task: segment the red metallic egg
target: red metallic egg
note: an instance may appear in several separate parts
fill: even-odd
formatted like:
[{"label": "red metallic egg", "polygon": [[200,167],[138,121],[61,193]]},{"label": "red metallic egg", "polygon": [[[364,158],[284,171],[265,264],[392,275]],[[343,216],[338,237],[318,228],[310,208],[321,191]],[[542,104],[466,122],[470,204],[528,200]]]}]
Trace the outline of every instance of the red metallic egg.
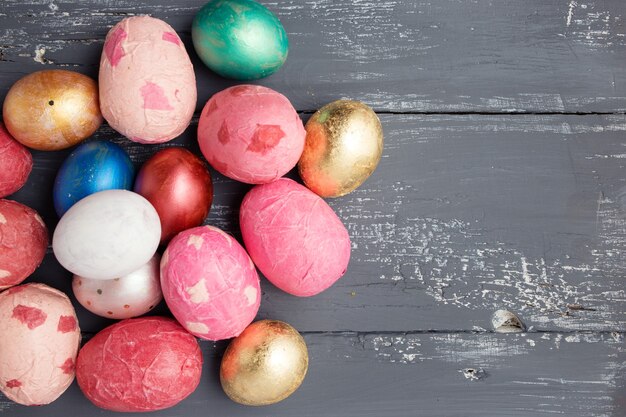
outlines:
[{"label": "red metallic egg", "polygon": [[187,150],[179,147],[174,147],[162,150],[153,155],[141,168],[135,182],[134,191],[147,199],[155,208],[160,218],[162,230],[161,243],[166,243],[178,233],[184,230],[201,225],[209,212],[213,197],[213,188],[210,173],[202,160]]},{"label": "red metallic egg", "polygon": [[14,139],[10,135],[1,122],[0,124],[0,198],[7,196],[19,190],[26,182],[32,170],[33,163],[31,154],[29,150]]}]

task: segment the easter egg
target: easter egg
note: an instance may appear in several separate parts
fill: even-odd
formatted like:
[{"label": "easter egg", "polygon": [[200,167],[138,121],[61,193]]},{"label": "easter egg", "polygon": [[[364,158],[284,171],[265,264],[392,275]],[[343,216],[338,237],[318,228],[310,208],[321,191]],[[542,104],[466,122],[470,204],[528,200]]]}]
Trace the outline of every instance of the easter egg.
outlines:
[{"label": "easter egg", "polygon": [[143,196],[154,206],[160,218],[162,232],[161,243],[167,243],[174,235],[183,230],[198,226],[203,222],[209,212],[213,197],[213,187],[210,174],[202,160],[184,148],[172,147],[160,151],[153,155],[142,167],[135,182],[134,191]]},{"label": "easter egg", "polygon": [[276,72],[286,61],[288,50],[288,39],[284,27],[276,16],[264,6],[252,0],[212,0],[202,7],[193,20],[192,29],[192,38],[195,49],[201,59],[210,69],[224,77],[245,80],[258,79]]},{"label": "easter egg", "polygon": [[383,133],[381,124],[377,116],[371,108],[359,101],[339,100],[322,107],[310,118],[306,125],[306,137],[304,150],[298,164],[300,175],[307,187],[322,197],[336,197],[344,195],[359,187],[375,170],[381,158],[383,147]]},{"label": "easter egg", "polygon": [[271,182],[283,176],[295,166],[302,153],[304,145],[305,131],[301,120],[288,99],[280,93],[265,87],[252,85],[239,85],[224,90],[214,95],[206,104],[200,116],[198,128],[198,139],[201,151],[207,160],[214,168],[227,177],[246,183],[258,184]]},{"label": "easter egg", "polygon": [[72,283],[73,293],[81,305],[94,314],[111,319],[124,319],[142,315],[153,309],[162,299],[159,270],[160,256],[156,253],[148,263],[127,275],[110,280],[97,280],[74,275]]},{"label": "easter egg", "polygon": [[345,273],[349,262],[351,246],[348,232],[340,220],[329,205],[312,191],[290,179],[283,178],[271,183],[256,186],[246,194],[240,209],[240,225],[245,247],[256,265],[269,281],[282,290],[297,296],[313,296],[328,288]]},{"label": "easter egg", "polygon": [[71,71],[54,69],[38,71],[25,76],[16,82],[8,92],[3,105],[3,118],[7,129],[16,140],[30,148],[47,151],[64,149],[73,146],[93,134],[103,122],[98,101],[98,88],[96,82],[90,77]]},{"label": "easter egg", "polygon": [[70,385],[74,379],[76,359],[81,337],[74,308],[66,295],[59,291],[43,284],[24,284],[0,293],[0,370],[0,391],[11,400],[24,405],[44,405],[56,400]]},{"label": "easter egg", "polygon": [[188,126],[194,113],[197,96],[195,77],[192,64],[184,46],[174,29],[164,21],[147,16],[134,16],[122,20],[110,29],[106,37],[100,62],[99,75],[100,103],[103,115],[111,127],[132,141],[149,144],[166,142],[180,135]]},{"label": "easter egg", "polygon": [[305,341],[295,328],[284,322],[273,320],[261,320],[250,325],[236,338],[229,345],[224,354],[220,368],[220,376],[221,384],[226,394],[234,401],[244,405],[257,406],[273,404],[285,399],[298,389],[305,377],[308,367],[308,351]]},{"label": "easter egg", "polygon": [[0,290],[19,284],[34,272],[44,258],[48,244],[48,231],[43,221],[36,211],[17,202],[3,199],[0,203]]},{"label": "easter egg", "polygon": [[161,260],[161,284],[164,297],[171,312],[187,331],[201,338],[215,341],[229,338],[239,335],[257,314],[260,304],[261,294],[258,274],[246,251],[234,238],[217,228],[210,226],[201,226],[181,232],[171,240]]},{"label": "easter egg", "polygon": [[174,406],[187,397],[196,389],[200,381],[203,360],[201,351],[196,339],[173,320],[165,317],[148,317],[123,320],[106,328],[98,333],[83,346],[79,353],[76,366],[76,373],[78,385],[88,400],[98,407],[115,412],[146,412],[160,410]]},{"label": "easter egg", "polygon": [[93,141],[79,146],[67,157],[57,174],[53,189],[53,199],[56,212],[60,217],[73,205],[81,199],[96,192],[111,189],[131,189],[134,176],[134,167],[127,153],[120,147],[114,143],[103,141]]},{"label": "easter egg", "polygon": [[32,156],[28,149],[11,137],[2,123],[0,123],[0,198],[10,195],[19,190],[26,182],[32,170],[33,163]]},{"label": "easter egg", "polygon": [[107,190],[92,194],[79,201],[66,212],[58,223],[53,235],[53,248],[56,258],[63,267],[76,275],[101,280],[119,278],[136,270],[149,261],[155,253],[159,243],[161,233],[159,216],[153,206],[142,196],[126,190]]}]

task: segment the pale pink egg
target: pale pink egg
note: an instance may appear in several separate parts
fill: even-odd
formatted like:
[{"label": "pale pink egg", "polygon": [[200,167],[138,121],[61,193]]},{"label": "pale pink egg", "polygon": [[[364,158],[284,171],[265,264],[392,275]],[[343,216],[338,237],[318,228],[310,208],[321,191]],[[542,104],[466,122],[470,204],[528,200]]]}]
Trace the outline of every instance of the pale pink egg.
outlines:
[{"label": "pale pink egg", "polygon": [[102,114],[111,127],[133,141],[143,143],[162,143],[179,136],[188,126],[195,110],[197,95],[193,66],[182,42],[173,28],[164,21],[147,16],[137,16],[123,19],[110,30],[106,38],[100,63],[99,80],[100,104]]},{"label": "pale pink egg", "polygon": [[156,253],[149,262],[130,274],[110,280],[91,279],[74,275],[72,283],[73,293],[81,305],[96,315],[113,319],[123,319],[140,316],[152,310],[162,299],[159,270],[160,256]]},{"label": "pale pink egg", "polygon": [[245,246],[257,267],[273,284],[284,291],[297,296],[312,296],[324,291],[345,274],[349,262],[351,248],[349,235],[345,227],[329,205],[320,197],[305,187],[290,179],[282,178],[272,183],[256,186],[245,196],[240,211],[240,225]]},{"label": "pale pink egg", "polygon": [[301,120],[288,99],[281,94],[266,87],[254,85],[238,85],[224,90],[214,95],[206,104],[200,116],[198,128],[198,139],[201,151],[210,164],[223,175],[242,182],[254,184],[268,183],[282,177],[296,165],[303,151],[306,133]]},{"label": "pale pink egg", "polygon": [[66,295],[59,291],[43,284],[27,284],[14,287],[0,294],[0,371],[0,389],[9,399],[24,405],[44,405],[56,400],[69,386],[74,379],[76,358],[81,337],[74,308]]},{"label": "pale pink egg", "polygon": [[242,246],[231,236],[219,229],[211,226],[201,226],[181,232],[170,242],[161,260],[161,284],[164,297],[170,310],[183,327],[193,334],[201,338],[211,340],[221,340],[237,336],[250,324],[257,314],[260,304],[261,294],[258,274],[250,258]]}]

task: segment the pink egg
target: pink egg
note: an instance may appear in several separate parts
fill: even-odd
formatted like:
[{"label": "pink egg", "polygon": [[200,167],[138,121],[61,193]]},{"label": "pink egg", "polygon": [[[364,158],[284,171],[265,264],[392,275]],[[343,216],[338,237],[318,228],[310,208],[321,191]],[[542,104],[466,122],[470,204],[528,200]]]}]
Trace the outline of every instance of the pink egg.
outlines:
[{"label": "pink egg", "polygon": [[245,196],[240,211],[240,225],[245,246],[257,267],[273,284],[284,291],[297,296],[310,296],[318,294],[332,285],[345,273],[350,259],[350,240],[347,230],[332,209],[323,199],[305,187],[290,179],[282,178],[272,183],[256,186]]},{"label": "pink egg", "polygon": [[108,280],[88,279],[74,274],[72,283],[73,293],[81,305],[93,313],[100,316],[115,319],[124,319],[142,315],[153,309],[162,299],[159,270],[160,256],[156,253],[149,262],[132,273],[115,279]]},{"label": "pink egg", "polygon": [[2,123],[0,123],[0,198],[12,194],[20,189],[26,182],[31,172],[33,164],[32,160],[32,156],[29,150],[10,136]]},{"label": "pink egg", "polygon": [[11,200],[0,200],[0,290],[20,283],[35,271],[44,258],[48,244],[48,231],[43,221],[36,211],[26,206]]},{"label": "pink egg", "polygon": [[203,361],[201,351],[197,340],[172,319],[161,317],[147,317],[145,318],[127,319],[106,328],[98,333],[83,346],[78,356],[76,367],[76,374],[78,385],[87,398],[95,405],[104,409],[119,412],[146,412],[160,410],[174,406],[192,393],[200,382]]},{"label": "pink egg", "polygon": [[188,126],[195,110],[197,95],[193,66],[182,42],[173,28],[161,20],[147,16],[137,16],[124,19],[114,26],[107,35],[100,61],[99,82],[100,105],[102,114],[111,127],[135,142],[146,143],[162,143],[179,136]]},{"label": "pink egg", "polygon": [[201,226],[181,232],[170,242],[161,260],[161,283],[163,294],[169,308],[178,321],[191,333],[201,338],[211,340],[220,340],[238,336],[255,317],[259,309],[261,294],[258,274],[251,260],[243,248],[234,238],[217,228],[209,226]]},{"label": "pink egg", "polygon": [[200,116],[198,130],[198,139],[201,151],[209,163],[223,175],[242,182],[254,184],[268,183],[281,177],[293,168],[298,161],[304,148],[305,132],[302,122],[288,99],[281,94],[268,88],[254,85],[239,85],[224,90],[214,95],[206,104]]},{"label": "pink egg", "polygon": [[0,371],[0,389],[9,399],[24,405],[40,405],[47,404],[55,400],[67,389],[74,379],[76,358],[80,342],[80,331],[74,309],[68,297],[61,292],[43,284],[24,284],[10,289],[0,294]]}]

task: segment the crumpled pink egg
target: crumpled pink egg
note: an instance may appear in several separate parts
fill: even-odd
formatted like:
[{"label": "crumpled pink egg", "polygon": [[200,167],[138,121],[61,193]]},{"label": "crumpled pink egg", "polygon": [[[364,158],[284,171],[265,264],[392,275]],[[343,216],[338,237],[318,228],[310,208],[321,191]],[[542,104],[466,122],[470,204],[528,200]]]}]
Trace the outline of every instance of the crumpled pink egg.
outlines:
[{"label": "crumpled pink egg", "polygon": [[100,106],[102,114],[110,126],[134,142],[153,144],[166,142],[180,135],[188,126],[195,110],[197,95],[194,70],[191,61],[181,40],[173,28],[164,21],[147,16],[137,16],[124,19],[111,28],[106,38],[100,62],[99,79]]},{"label": "crumpled pink egg", "polygon": [[260,306],[261,294],[258,274],[250,258],[242,246],[231,236],[219,229],[211,226],[200,226],[179,233],[169,244],[161,259],[161,283],[163,294],[167,304],[175,318],[191,333],[201,338],[215,341],[238,336],[255,317]]}]

